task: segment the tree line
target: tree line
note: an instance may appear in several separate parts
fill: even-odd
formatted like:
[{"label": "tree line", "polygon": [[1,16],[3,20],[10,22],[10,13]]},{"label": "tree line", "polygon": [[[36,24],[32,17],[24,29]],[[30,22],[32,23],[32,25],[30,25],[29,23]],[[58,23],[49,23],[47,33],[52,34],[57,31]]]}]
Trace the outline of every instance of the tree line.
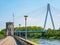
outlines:
[{"label": "tree line", "polygon": [[[54,30],[50,28],[46,29],[46,32],[44,34],[44,38],[47,39],[60,39],[60,28],[56,30]],[[43,38],[42,33],[28,33],[28,38]],[[27,30],[43,30],[43,27],[39,26],[27,26]],[[0,37],[2,37],[6,36],[6,29],[2,29],[0,32]],[[19,30],[25,30],[25,27],[15,27],[14,30],[18,31]],[[21,33],[22,35],[20,36],[24,37],[25,35],[25,33]]]}]

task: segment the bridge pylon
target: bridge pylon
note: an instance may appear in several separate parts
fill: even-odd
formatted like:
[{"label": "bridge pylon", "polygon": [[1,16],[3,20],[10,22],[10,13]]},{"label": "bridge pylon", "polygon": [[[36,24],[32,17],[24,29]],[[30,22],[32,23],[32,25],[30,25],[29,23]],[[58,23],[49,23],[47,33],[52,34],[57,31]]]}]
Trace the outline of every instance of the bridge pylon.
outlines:
[{"label": "bridge pylon", "polygon": [[45,29],[47,20],[48,14],[49,11],[50,15],[50,16],[53,28],[55,31],[55,27],[52,15],[50,7],[50,4],[48,2],[47,9],[45,20],[44,25],[44,31]]}]

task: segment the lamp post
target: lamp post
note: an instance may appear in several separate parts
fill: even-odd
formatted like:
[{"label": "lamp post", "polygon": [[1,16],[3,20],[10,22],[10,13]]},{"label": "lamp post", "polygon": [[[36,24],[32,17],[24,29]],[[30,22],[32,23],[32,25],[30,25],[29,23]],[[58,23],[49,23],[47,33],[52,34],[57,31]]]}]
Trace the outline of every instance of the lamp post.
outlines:
[{"label": "lamp post", "polygon": [[19,30],[21,25],[22,24],[19,24]]},{"label": "lamp post", "polygon": [[[14,26],[14,12],[13,14],[13,28]],[[13,36],[14,34],[14,28],[13,30]]]},{"label": "lamp post", "polygon": [[[19,23],[19,31],[20,29],[21,23],[20,25]],[[21,36],[21,32],[20,31],[19,36]]]},{"label": "lamp post", "polygon": [[27,17],[29,16],[26,15],[24,16],[25,20],[25,39],[27,39]]}]

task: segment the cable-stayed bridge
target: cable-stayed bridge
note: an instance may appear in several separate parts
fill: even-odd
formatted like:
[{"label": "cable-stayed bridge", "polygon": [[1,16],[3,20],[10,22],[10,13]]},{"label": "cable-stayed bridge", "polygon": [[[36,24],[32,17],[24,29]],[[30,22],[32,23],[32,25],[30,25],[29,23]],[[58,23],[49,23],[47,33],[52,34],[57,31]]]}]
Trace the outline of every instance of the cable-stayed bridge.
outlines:
[{"label": "cable-stayed bridge", "polygon": [[[50,4],[48,4],[47,7],[46,18],[45,16],[44,26],[43,30],[29,30],[28,32],[27,27],[27,17],[29,16],[24,16],[25,18],[25,30],[23,31],[18,30],[20,31],[14,31],[14,20],[13,18],[13,22],[7,22],[6,25],[6,35],[7,37],[1,40],[0,45],[40,45],[38,44],[37,44],[28,40],[27,39],[27,33],[42,33],[43,37],[46,30],[45,29],[47,22],[46,24],[48,17],[48,13],[49,13],[51,20],[53,28],[54,31],[55,29],[54,20],[53,19],[51,11]],[[18,36],[21,35],[22,32],[25,33],[25,39],[24,39]]]}]

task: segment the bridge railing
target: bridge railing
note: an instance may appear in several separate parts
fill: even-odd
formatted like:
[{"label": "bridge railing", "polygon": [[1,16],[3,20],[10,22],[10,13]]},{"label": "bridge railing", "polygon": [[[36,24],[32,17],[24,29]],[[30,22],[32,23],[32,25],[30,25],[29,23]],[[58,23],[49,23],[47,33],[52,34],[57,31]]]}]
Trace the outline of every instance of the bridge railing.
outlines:
[{"label": "bridge railing", "polygon": [[[38,33],[42,32],[45,32],[47,30],[27,30],[28,33],[34,33],[32,32],[36,33],[40,32]],[[16,30],[18,31],[14,31],[14,33],[18,32],[22,33],[27,32],[25,30],[21,31],[22,30]]]},{"label": "bridge railing", "polygon": [[39,45],[39,44],[32,42],[28,40],[26,40],[20,37],[16,36],[13,37],[21,44],[19,45]]}]

